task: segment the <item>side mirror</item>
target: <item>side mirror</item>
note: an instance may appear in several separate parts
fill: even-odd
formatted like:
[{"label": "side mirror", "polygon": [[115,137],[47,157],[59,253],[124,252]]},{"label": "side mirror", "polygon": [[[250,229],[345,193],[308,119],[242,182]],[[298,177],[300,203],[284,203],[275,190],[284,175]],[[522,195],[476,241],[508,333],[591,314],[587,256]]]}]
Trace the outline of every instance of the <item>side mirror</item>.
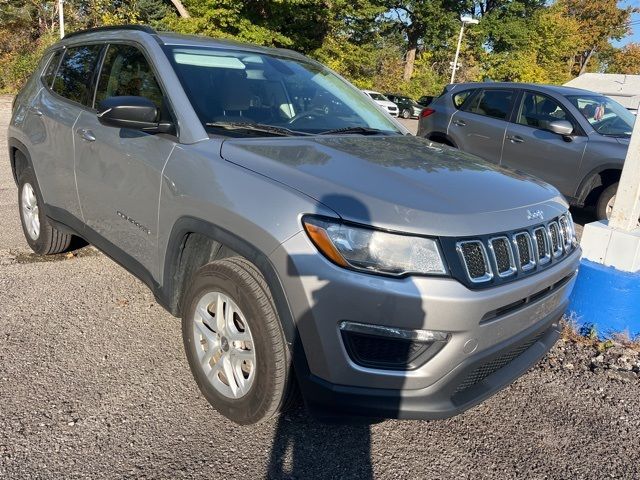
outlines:
[{"label": "side mirror", "polygon": [[144,131],[151,133],[173,133],[174,129],[173,125],[169,123],[159,122],[159,111],[155,104],[147,98],[136,96],[117,96],[108,98],[99,103],[97,116],[99,121],[102,125],[119,128],[125,128]]},{"label": "side mirror", "polygon": [[557,120],[549,123],[548,127],[551,132],[564,136],[568,136],[572,134],[574,130],[573,125],[569,121],[563,120]]}]

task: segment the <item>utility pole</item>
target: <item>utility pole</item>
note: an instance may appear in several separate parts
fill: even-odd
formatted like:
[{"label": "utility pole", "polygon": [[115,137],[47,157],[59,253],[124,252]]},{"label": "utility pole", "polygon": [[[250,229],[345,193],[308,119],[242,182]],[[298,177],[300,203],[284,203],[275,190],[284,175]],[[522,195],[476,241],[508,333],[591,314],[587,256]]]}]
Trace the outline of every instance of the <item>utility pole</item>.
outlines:
[{"label": "utility pole", "polygon": [[464,31],[464,26],[467,24],[478,24],[479,20],[473,18],[468,16],[464,16],[466,17],[461,17],[461,27],[458,39],[457,47],[454,59],[452,66],[452,71],[450,83],[454,83],[455,75],[458,63],[459,54]]},{"label": "utility pole", "polygon": [[59,23],[60,38],[62,39],[65,35],[64,21],[63,0],[58,0]]}]

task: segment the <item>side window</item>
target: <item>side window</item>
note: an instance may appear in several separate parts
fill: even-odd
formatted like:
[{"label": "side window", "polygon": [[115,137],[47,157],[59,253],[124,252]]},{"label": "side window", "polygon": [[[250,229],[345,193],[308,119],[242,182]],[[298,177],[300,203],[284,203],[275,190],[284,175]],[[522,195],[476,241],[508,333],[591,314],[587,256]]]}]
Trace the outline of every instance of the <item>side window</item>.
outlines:
[{"label": "side window", "polygon": [[510,90],[484,90],[472,100],[468,107],[463,110],[502,120],[506,120],[512,108],[515,93]]},{"label": "side window", "polygon": [[112,44],[108,48],[98,82],[95,104],[114,96],[139,96],[152,100],[161,110],[163,101],[163,95],[150,66],[141,51],[133,46]]},{"label": "side window", "polygon": [[55,75],[58,68],[63,51],[62,50],[58,50],[51,56],[47,66],[42,76],[43,81],[47,87],[51,87]]},{"label": "side window", "polygon": [[456,93],[452,96],[452,100],[454,105],[457,109],[460,109],[463,104],[475,90],[471,89],[473,90],[467,90]]},{"label": "side window", "polygon": [[554,100],[548,97],[529,92],[525,92],[520,105],[516,123],[529,126],[534,128],[545,129],[549,129],[549,123],[558,120],[566,120],[571,121],[571,119],[565,110]]},{"label": "side window", "polygon": [[53,81],[52,90],[56,93],[68,99],[84,105],[89,106],[91,102],[90,87],[91,79],[96,67],[102,45],[88,45],[90,46],[73,47],[67,49]]}]

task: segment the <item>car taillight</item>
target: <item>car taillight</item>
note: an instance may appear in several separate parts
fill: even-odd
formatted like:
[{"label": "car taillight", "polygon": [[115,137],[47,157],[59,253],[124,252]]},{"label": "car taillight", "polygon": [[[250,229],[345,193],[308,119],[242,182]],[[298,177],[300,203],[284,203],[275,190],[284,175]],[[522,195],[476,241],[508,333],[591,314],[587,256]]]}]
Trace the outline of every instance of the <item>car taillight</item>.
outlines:
[{"label": "car taillight", "polygon": [[422,110],[420,114],[420,117],[423,118],[427,117],[435,113],[435,110],[431,108],[426,108]]}]

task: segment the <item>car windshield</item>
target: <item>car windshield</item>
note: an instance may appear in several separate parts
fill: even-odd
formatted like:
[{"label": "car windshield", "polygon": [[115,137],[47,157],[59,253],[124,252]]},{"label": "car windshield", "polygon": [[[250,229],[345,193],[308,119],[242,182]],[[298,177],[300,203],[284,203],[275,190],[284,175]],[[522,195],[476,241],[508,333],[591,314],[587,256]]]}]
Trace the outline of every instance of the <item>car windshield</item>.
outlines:
[{"label": "car windshield", "polygon": [[385,96],[379,93],[375,92],[367,92],[372,99],[380,101],[389,101],[389,99]]},{"label": "car windshield", "polygon": [[[201,47],[167,46],[167,53],[199,118],[208,131],[230,135],[315,134],[334,130],[353,134],[366,128],[369,132],[378,131],[382,134],[402,134],[387,114],[383,112],[354,87],[327,69],[313,62],[253,52]],[[251,129],[242,130],[242,123],[252,125]]]},{"label": "car windshield", "polygon": [[632,133],[635,116],[620,104],[611,99],[601,95],[572,95],[566,97],[581,113],[589,122],[597,132],[603,135],[628,137]]}]

